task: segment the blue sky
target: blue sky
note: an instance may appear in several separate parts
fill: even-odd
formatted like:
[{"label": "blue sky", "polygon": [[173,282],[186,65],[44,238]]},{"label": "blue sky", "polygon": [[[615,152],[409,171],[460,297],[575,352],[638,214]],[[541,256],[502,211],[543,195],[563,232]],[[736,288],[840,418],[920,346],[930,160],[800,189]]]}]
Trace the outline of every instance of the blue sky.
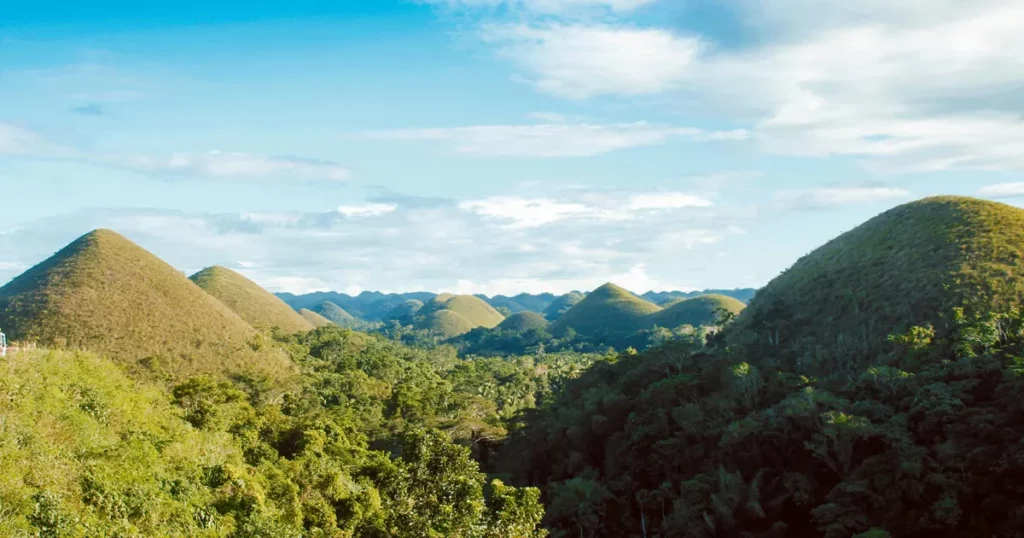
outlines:
[{"label": "blue sky", "polygon": [[176,2],[154,7],[125,2],[34,2],[0,7],[0,249],[0,281],[6,281],[92,228],[112,227],[188,273],[214,263],[236,268],[274,291],[440,290],[491,294],[589,289],[610,279],[634,290],[761,286],[808,251],[889,207],[933,194],[965,194],[1020,204],[1024,193],[1024,102],[1019,98],[1024,81],[1024,6],[1011,0],[913,2],[876,0],[830,5],[810,0],[378,0],[371,2]]}]

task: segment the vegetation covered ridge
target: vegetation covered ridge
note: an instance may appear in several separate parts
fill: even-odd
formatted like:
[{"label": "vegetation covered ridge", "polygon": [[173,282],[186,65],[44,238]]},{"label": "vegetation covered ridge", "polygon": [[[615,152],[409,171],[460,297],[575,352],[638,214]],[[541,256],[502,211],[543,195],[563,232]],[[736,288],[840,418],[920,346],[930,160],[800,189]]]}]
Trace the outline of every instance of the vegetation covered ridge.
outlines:
[{"label": "vegetation covered ridge", "polygon": [[0,289],[0,325],[12,340],[35,342],[42,346],[91,350],[110,356],[132,369],[140,368],[154,375],[175,380],[199,372],[225,374],[260,370],[275,377],[287,376],[292,369],[284,355],[276,350],[255,348],[256,331],[234,312],[196,286],[179,272],[152,254],[113,231],[101,229],[82,236],[49,258],[22,274]]},{"label": "vegetation covered ridge", "polygon": [[263,331],[276,327],[286,332],[300,332],[312,329],[312,325],[283,301],[242,275],[223,266],[211,266],[193,275],[189,278],[205,291],[223,303],[254,327]]}]

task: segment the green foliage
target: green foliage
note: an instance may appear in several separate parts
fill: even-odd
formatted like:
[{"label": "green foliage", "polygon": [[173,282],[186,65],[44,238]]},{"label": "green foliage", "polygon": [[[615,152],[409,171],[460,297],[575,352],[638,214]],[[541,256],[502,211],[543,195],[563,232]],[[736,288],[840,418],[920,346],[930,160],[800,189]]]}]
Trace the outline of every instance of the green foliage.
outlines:
[{"label": "green foliage", "polygon": [[556,298],[543,312],[543,316],[550,322],[554,322],[573,307],[585,298],[585,294],[574,291]]},{"label": "green foliage", "polygon": [[157,378],[183,379],[196,373],[225,374],[258,370],[282,379],[292,374],[285,357],[270,348],[258,353],[249,345],[255,333],[253,328],[222,304],[195,286],[179,272],[148,252],[112,231],[97,230],[78,239],[47,260],[27,271],[0,289],[0,324],[12,340],[36,342],[42,346],[70,349],[86,349],[102,353],[129,367]]},{"label": "green foliage", "polygon": [[314,326],[280,299],[265,290],[255,283],[234,271],[220,266],[213,266],[205,269],[189,278],[198,286],[224,304],[255,328],[262,330],[269,330],[275,327],[286,332],[301,332],[311,330]]}]

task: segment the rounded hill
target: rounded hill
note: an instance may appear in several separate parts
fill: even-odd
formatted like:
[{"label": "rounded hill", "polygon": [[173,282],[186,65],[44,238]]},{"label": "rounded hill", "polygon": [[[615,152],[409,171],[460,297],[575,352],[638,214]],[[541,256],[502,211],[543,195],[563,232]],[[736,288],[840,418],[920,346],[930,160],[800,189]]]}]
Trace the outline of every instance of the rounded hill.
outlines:
[{"label": "rounded hill", "polygon": [[403,302],[391,309],[385,317],[385,321],[396,320],[402,323],[406,324],[410,323],[413,318],[424,306],[423,302],[415,299],[411,299]]},{"label": "rounded hill", "polygon": [[645,317],[662,309],[658,306],[643,299],[614,284],[608,283],[590,293],[572,308],[567,311],[551,325],[551,332],[557,336],[562,336],[570,327],[579,335],[590,338],[600,338],[612,333],[622,333],[636,330],[643,327]]},{"label": "rounded hill", "polygon": [[649,315],[648,325],[669,328],[674,328],[684,325],[690,325],[694,327],[715,325],[719,320],[719,311],[723,310],[733,314],[738,314],[743,311],[746,306],[743,302],[727,296],[711,294],[699,296],[674,302],[662,310]]},{"label": "rounded hill", "polygon": [[475,327],[494,328],[504,320],[504,316],[484,300],[472,295],[462,295],[440,294],[430,301],[418,313],[425,315],[442,310],[447,310],[459,314],[471,323]]},{"label": "rounded hill", "polygon": [[557,297],[546,309],[543,314],[548,321],[555,321],[559,318],[566,312],[585,298],[585,294],[575,291]]},{"label": "rounded hill", "polygon": [[858,360],[869,360],[886,347],[887,335],[904,332],[912,326],[931,324],[941,334],[948,329],[952,308],[963,306],[967,311],[985,312],[1019,304],[1024,290],[1024,210],[1004,204],[963,197],[931,197],[899,206],[875,217],[808,254],[758,292],[754,299],[729,330],[729,341],[738,344],[771,346],[782,353],[799,341],[802,349],[816,349],[817,360],[843,364]]},{"label": "rounded hill", "polygon": [[510,316],[500,323],[496,328],[497,330],[514,332],[518,333],[536,329],[546,329],[548,325],[548,321],[541,315],[533,312],[520,312]]},{"label": "rounded hill", "polygon": [[[333,323],[342,326],[353,322],[357,319],[335,303],[330,301],[326,301],[311,310],[315,313]],[[309,321],[308,316],[306,321]]]},{"label": "rounded hill", "polygon": [[333,325],[335,325],[335,323],[323,316],[313,311],[307,309],[303,309],[298,312],[300,316],[315,328]]},{"label": "rounded hill", "polygon": [[418,329],[424,330],[447,339],[457,337],[469,332],[477,326],[460,314],[454,311],[442,309],[429,313],[422,318],[417,325]]},{"label": "rounded hill", "polygon": [[302,332],[312,330],[313,326],[282,300],[235,271],[219,266],[214,266],[203,270],[189,278],[208,293],[222,302],[255,328],[263,330],[277,327],[288,333]]},{"label": "rounded hill", "polygon": [[278,354],[254,352],[250,347],[255,330],[221,302],[204,292],[178,271],[152,254],[111,230],[96,230],[76,240],[45,261],[28,270],[0,289],[0,324],[12,340],[36,341],[41,346],[92,350],[106,355],[134,368],[141,359],[172,377],[179,378],[199,372],[216,373],[236,372],[254,368],[280,371],[287,366]]}]

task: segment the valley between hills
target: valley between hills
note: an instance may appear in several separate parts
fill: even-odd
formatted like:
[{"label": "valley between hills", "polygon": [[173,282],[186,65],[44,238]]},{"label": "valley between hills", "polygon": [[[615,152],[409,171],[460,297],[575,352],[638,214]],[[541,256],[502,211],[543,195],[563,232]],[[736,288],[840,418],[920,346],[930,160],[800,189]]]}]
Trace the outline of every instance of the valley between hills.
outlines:
[{"label": "valley between hills", "polygon": [[229,267],[212,266],[189,277],[111,229],[91,231],[0,288],[0,327],[17,349],[0,360],[0,534],[4,536],[393,537],[537,538],[544,537],[855,537],[1018,536],[1024,526],[1023,493],[1016,478],[1024,475],[1024,313],[1024,209],[965,197],[932,197],[894,207],[814,250],[762,288],[689,292],[628,291],[612,283],[563,295],[474,296],[439,293],[274,295]]}]

